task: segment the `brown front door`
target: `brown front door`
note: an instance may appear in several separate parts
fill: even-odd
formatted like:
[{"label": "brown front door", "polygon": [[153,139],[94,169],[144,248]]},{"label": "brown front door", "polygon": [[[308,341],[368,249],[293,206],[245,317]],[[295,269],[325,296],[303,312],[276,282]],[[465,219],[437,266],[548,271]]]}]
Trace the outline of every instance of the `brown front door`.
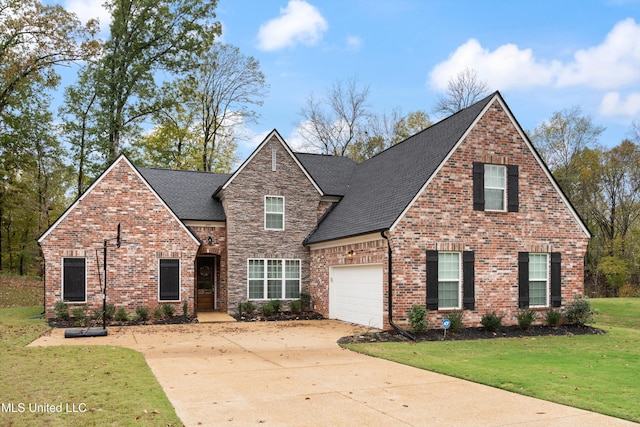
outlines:
[{"label": "brown front door", "polygon": [[198,257],[196,269],[197,277],[197,310],[213,310],[215,302],[215,270],[215,257]]}]

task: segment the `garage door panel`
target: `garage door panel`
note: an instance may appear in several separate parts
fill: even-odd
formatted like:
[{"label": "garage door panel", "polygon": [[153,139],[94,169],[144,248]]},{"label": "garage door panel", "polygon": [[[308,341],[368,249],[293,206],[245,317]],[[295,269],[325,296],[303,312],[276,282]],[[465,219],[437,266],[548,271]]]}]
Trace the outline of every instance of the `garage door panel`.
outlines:
[{"label": "garage door panel", "polygon": [[341,320],[378,328],[382,328],[382,315],[383,311],[382,292],[382,265],[366,265],[364,266],[355,266],[335,267],[331,268],[330,300],[329,309],[329,317]]}]

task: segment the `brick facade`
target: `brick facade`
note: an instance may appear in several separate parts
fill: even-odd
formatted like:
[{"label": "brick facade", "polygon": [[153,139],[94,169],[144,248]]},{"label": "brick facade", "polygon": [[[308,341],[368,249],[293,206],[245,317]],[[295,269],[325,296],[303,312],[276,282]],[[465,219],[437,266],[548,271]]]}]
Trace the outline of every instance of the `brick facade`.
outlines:
[{"label": "brick facade", "polygon": [[[316,224],[321,197],[318,191],[275,134],[253,156],[222,191],[221,197],[227,218],[228,270],[228,310],[233,313],[237,308],[238,303],[248,300],[247,267],[247,260],[251,258],[268,259],[297,259],[301,261],[301,284],[302,290],[308,291],[310,273],[309,268],[309,249],[303,245],[303,241]],[[265,230],[265,196],[284,196],[284,230]],[[275,154],[275,171],[273,170]]]},{"label": "brick facade", "polygon": [[62,299],[62,258],[67,257],[81,257],[86,259],[86,303],[70,303],[70,307],[85,306],[91,312],[102,309],[102,296],[99,277],[103,279],[103,239],[115,239],[117,232],[117,223],[121,224],[122,246],[116,249],[114,240],[109,241],[107,256],[107,303],[131,313],[139,306],[147,307],[151,310],[163,303],[159,302],[159,260],[163,258],[180,259],[180,301],[173,302],[177,313],[182,313],[182,304],[186,301],[191,314],[194,306],[194,263],[199,244],[153,193],[125,158],[121,157],[67,213],[48,233],[40,243],[46,263],[45,288],[45,317],[54,317],[54,304]]}]

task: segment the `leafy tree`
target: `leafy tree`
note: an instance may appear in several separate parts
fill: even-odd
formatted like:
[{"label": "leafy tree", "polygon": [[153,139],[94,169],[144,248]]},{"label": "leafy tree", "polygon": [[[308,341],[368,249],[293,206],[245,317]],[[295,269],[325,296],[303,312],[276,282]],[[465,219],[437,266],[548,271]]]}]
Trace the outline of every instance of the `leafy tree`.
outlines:
[{"label": "leafy tree", "polygon": [[324,154],[343,156],[347,154],[349,147],[365,134],[367,120],[370,116],[369,107],[369,87],[360,87],[356,78],[353,77],[345,81],[337,81],[329,90],[325,97],[318,99],[312,94],[308,96],[306,106],[301,109],[300,114],[303,119],[299,127],[300,136],[307,141],[310,147],[320,151]]},{"label": "leafy tree", "polygon": [[13,97],[21,92],[30,81],[35,80],[47,87],[56,87],[59,78],[55,71],[55,66],[89,58],[95,53],[97,45],[93,37],[97,29],[97,22],[90,20],[84,28],[75,16],[57,5],[53,6],[43,5],[39,0],[0,0],[0,118],[12,101]]},{"label": "leafy tree", "polygon": [[440,96],[434,108],[434,114],[451,115],[471,105],[485,96],[489,90],[486,82],[480,81],[477,75],[477,70],[466,68],[450,79],[446,93]]}]

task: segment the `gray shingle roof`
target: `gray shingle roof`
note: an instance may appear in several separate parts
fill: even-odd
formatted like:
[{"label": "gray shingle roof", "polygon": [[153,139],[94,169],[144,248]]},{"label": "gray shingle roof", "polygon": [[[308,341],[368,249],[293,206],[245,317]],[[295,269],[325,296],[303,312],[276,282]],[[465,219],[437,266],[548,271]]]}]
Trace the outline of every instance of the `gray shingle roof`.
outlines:
[{"label": "gray shingle roof", "polygon": [[316,182],[325,195],[340,196],[344,195],[348,187],[350,179],[357,165],[358,164],[346,157],[342,157],[325,155],[302,153],[295,153],[295,155],[303,166]]},{"label": "gray shingle roof", "polygon": [[495,97],[496,92],[486,98],[430,127],[358,165],[355,169],[343,198],[323,220],[309,237],[305,243],[315,243],[384,230],[388,229],[401,214],[485,107]]},{"label": "gray shingle roof", "polygon": [[141,174],[177,216],[182,220],[219,221],[225,221],[226,217],[220,200],[212,198],[213,193],[228,180],[230,174],[222,174],[202,172],[159,169],[137,168]]}]

